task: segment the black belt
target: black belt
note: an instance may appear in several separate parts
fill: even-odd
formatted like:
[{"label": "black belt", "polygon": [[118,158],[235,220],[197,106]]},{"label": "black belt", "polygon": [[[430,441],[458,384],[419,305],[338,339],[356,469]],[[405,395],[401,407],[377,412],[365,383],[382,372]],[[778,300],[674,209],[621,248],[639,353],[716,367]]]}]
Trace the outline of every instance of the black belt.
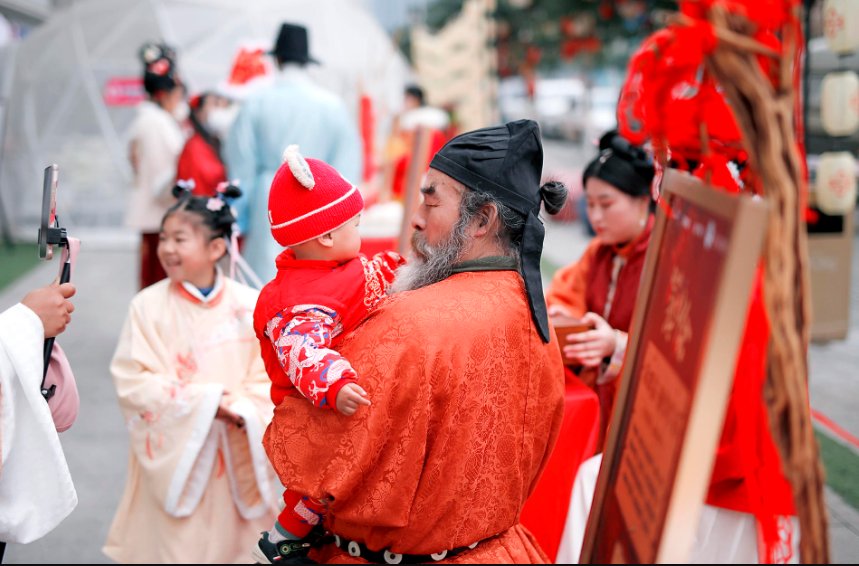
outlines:
[{"label": "black belt", "polygon": [[334,534],[334,543],[338,548],[345,549],[350,556],[363,559],[370,563],[389,564],[414,564],[438,562],[475,548],[479,543],[478,541],[468,546],[443,551],[433,554],[401,554],[393,553],[388,550],[378,551],[369,550],[363,543],[343,539]]}]

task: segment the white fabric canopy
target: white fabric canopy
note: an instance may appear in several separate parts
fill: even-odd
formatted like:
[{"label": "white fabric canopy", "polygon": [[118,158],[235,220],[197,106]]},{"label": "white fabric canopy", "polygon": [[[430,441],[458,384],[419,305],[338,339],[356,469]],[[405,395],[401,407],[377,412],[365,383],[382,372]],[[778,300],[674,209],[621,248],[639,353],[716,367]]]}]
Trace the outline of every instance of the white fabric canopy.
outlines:
[{"label": "white fabric canopy", "polygon": [[43,170],[48,163],[60,164],[58,211],[62,224],[71,227],[120,226],[131,183],[131,172],[127,157],[126,133],[134,115],[134,106],[106,106],[103,89],[110,79],[140,78],[143,69],[137,55],[139,47],[146,41],[162,41],[177,48],[179,71],[192,92],[216,86],[227,78],[234,57],[240,46],[272,46],[281,22],[289,21],[309,27],[311,55],[322,63],[309,69],[319,83],[340,94],[357,119],[359,88],[372,97],[377,129],[377,152],[388,130],[390,116],[401,108],[403,88],[410,72],[403,57],[363,3],[352,0],[80,0],[55,14],[22,42],[16,56],[3,145],[0,189],[6,209],[17,233],[35,233],[39,216]]}]

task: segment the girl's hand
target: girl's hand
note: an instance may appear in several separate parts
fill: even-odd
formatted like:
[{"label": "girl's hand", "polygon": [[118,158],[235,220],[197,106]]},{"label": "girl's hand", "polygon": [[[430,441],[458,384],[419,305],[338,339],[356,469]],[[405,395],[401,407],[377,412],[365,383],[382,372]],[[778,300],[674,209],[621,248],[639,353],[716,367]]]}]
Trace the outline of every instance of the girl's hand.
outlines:
[{"label": "girl's hand", "polygon": [[367,393],[359,386],[353,383],[349,383],[341,388],[336,397],[336,407],[339,412],[347,416],[353,415],[361,405],[368,406],[372,403],[367,397]]},{"label": "girl's hand", "polygon": [[244,418],[228,409],[229,405],[233,402],[232,395],[228,392],[224,392],[222,399],[215,416],[216,419],[221,420],[242,429],[245,423]]},{"label": "girl's hand", "polygon": [[592,324],[594,328],[588,331],[568,335],[567,340],[568,344],[563,347],[563,353],[570,361],[577,362],[586,367],[597,367],[602,363],[603,359],[612,355],[616,347],[616,334],[613,328],[601,317],[593,312],[589,312],[582,317],[583,321]]}]

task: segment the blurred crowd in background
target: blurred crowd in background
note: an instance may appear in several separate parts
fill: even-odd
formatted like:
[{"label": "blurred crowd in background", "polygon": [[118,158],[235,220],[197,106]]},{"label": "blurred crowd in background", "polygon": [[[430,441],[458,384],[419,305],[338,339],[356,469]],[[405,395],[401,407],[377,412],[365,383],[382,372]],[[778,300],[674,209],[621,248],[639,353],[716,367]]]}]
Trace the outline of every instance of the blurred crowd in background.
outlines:
[{"label": "blurred crowd in background", "polygon": [[[398,197],[407,174],[405,156],[412,141],[402,135],[425,119],[441,133],[431,147],[456,132],[521,118],[537,119],[545,138],[566,146],[593,148],[598,137],[616,124],[616,105],[629,59],[646,35],[663,26],[677,6],[673,0],[391,0],[259,1],[217,0],[193,3],[183,0],[120,1],[114,0],[0,0],[0,233],[6,242],[28,238],[38,221],[41,170],[49,163],[61,164],[59,204],[70,226],[112,228],[123,226],[134,171],[127,150],[136,108],[146,97],[138,52],[145,43],[164,44],[174,49],[187,100],[219,104],[239,105],[249,92],[276,75],[274,61],[266,53],[281,21],[294,21],[309,27],[310,50],[320,61],[307,70],[313,81],[340,97],[362,139],[361,190],[382,200]],[[810,1],[806,111],[808,154],[857,148],[859,135],[835,141],[823,132],[819,117],[821,78],[830,71],[858,67],[857,53],[841,58],[826,49],[821,36],[824,23],[820,2]],[[416,99],[403,95],[410,86],[418,88],[424,105],[440,112],[423,111],[402,122],[400,117]],[[212,126],[226,134],[230,112],[214,111]],[[581,169],[574,151],[570,150],[571,169]],[[580,198],[580,188],[572,186],[571,198]],[[185,134],[200,127],[188,122]]]}]

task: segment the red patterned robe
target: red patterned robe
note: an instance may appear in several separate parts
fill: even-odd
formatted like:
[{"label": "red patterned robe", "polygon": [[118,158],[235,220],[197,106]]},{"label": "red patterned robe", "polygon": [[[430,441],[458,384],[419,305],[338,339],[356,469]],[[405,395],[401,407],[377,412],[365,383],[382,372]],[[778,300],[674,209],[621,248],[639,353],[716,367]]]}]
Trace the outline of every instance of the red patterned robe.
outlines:
[{"label": "red patterned robe", "polygon": [[[372,550],[412,554],[432,554],[480,542],[475,548],[452,558],[450,562],[511,563],[547,562],[546,556],[518,519],[523,505],[533,488],[553,448],[563,414],[564,371],[556,340],[544,345],[532,322],[521,276],[515,271],[458,272],[440,283],[387,298],[358,330],[345,339],[339,351],[351,361],[373,403],[350,417],[316,409],[302,399],[286,397],[277,408],[263,444],[283,483],[316,499],[331,499],[325,525],[342,539],[360,542]],[[335,547],[325,547],[316,558],[333,562],[362,562]]]}]

